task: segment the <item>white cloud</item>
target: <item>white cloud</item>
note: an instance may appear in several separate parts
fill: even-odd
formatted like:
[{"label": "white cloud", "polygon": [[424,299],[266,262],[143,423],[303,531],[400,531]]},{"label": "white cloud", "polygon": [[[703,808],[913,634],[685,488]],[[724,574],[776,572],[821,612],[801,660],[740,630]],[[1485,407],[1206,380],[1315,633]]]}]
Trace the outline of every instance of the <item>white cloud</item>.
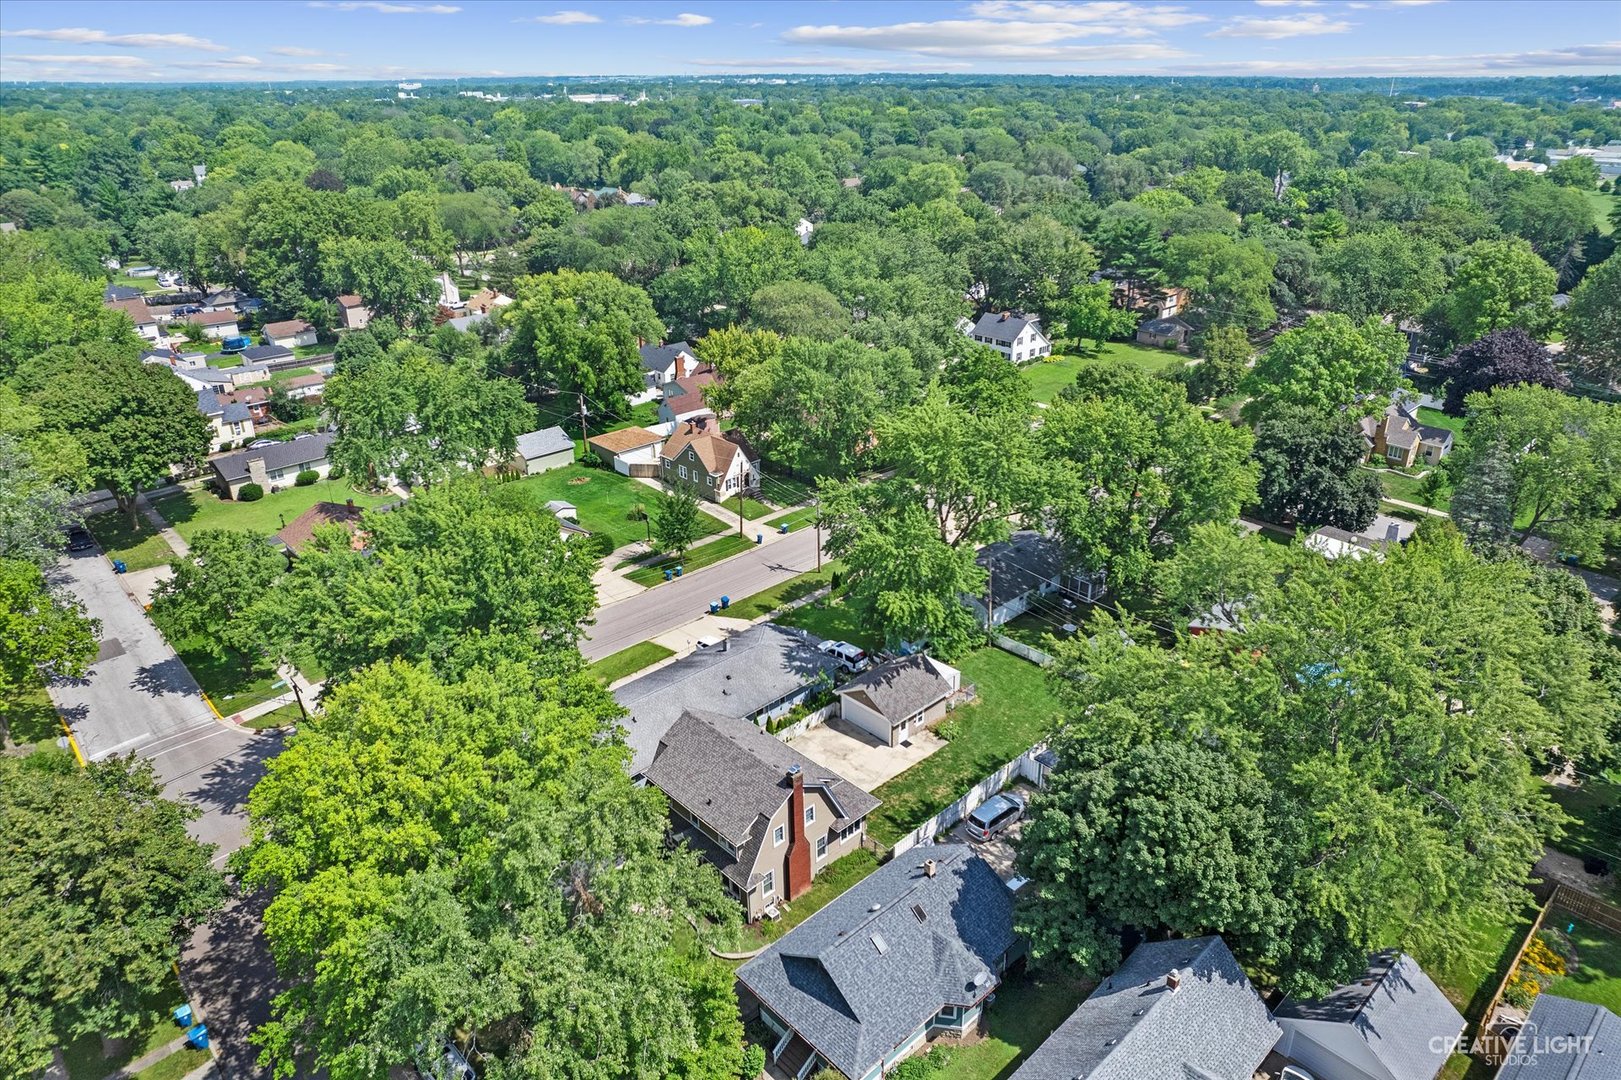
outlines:
[{"label": "white cloud", "polygon": [[111,34],[106,31],[87,28],[0,30],[0,37],[22,38],[81,44],[98,44],[137,48],[178,48],[217,52],[229,51],[228,47],[193,35],[181,33],[153,33]]},{"label": "white cloud", "polygon": [[603,20],[598,16],[584,11],[572,10],[560,10],[552,14],[514,20],[518,22],[531,22],[552,25],[579,25],[599,23]]},{"label": "white cloud", "polygon": [[981,0],[968,8],[972,14],[984,18],[1064,24],[1068,25],[1105,24],[1115,30],[1129,26],[1147,30],[1176,28],[1209,20],[1207,16],[1195,13],[1180,5],[1152,4],[1146,5],[1120,0],[1093,0],[1089,2],[1066,2],[1062,0]]},{"label": "white cloud", "polygon": [[1316,13],[1268,18],[1239,17],[1231,20],[1219,29],[1208,33],[1209,37],[1254,38],[1278,40],[1307,36],[1342,33],[1349,31],[1353,24],[1348,21]]},{"label": "white cloud", "polygon": [[806,69],[856,73],[889,72],[940,72],[972,68],[972,64],[966,61],[895,61],[866,57],[782,56],[763,58],[731,58],[697,59],[692,62],[701,67],[734,70],[745,73],[772,73]]},{"label": "white cloud", "polygon": [[290,57],[317,57],[325,55],[322,50],[297,46],[278,46],[268,50],[271,54]]},{"label": "white cloud", "polygon": [[1473,75],[1555,73],[1609,73],[1621,65],[1621,40],[1564,48],[1520,52],[1451,55],[1379,56],[1315,59],[1249,60],[1196,64],[1197,73],[1216,75],[1249,74],[1312,77],[1371,75],[1398,75],[1419,77],[1437,75]]},{"label": "white cloud", "polygon": [[657,25],[681,27],[697,27],[711,24],[715,20],[708,16],[692,13],[681,13],[671,18],[665,19],[653,19],[642,17],[627,17],[623,22],[633,25]]},{"label": "white cloud", "polygon": [[448,15],[457,13],[462,10],[459,6],[447,4],[399,3],[382,0],[309,0],[308,7],[352,12],[357,11],[370,11],[383,14],[423,14]]}]

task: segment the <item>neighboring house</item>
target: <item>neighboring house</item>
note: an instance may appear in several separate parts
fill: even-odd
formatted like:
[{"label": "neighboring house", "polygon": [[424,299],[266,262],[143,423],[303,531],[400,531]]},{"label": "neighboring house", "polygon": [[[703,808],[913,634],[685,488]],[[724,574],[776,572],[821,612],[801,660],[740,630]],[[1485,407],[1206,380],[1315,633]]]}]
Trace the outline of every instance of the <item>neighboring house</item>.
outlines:
[{"label": "neighboring house", "polygon": [[1063,610],[1070,597],[1090,602],[1098,599],[1104,591],[1106,576],[1101,570],[1084,573],[1068,571],[1061,544],[1036,532],[1027,530],[1014,533],[1009,539],[985,546],[976,554],[976,562],[988,572],[986,595],[964,596],[964,600],[978,613],[982,625],[998,626],[1033,608],[1043,618],[1053,620]]},{"label": "neighboring house", "polygon": [[971,325],[964,319],[958,324],[969,337],[996,350],[1014,362],[1019,363],[1051,355],[1051,343],[1040,329],[1039,317],[1016,312],[1003,311],[982,313]]},{"label": "neighboring house", "polygon": [[473,313],[460,316],[447,320],[445,324],[461,332],[469,332],[472,327],[485,322],[490,318],[486,312],[473,312]]},{"label": "neighboring house", "polygon": [[472,295],[466,303],[465,310],[470,313],[488,314],[497,308],[509,305],[514,302],[513,298],[506,295],[496,290],[486,288]]},{"label": "neighboring house", "polygon": [[635,477],[656,477],[659,473],[659,454],[663,441],[662,436],[641,427],[629,427],[589,438],[586,446],[597,458],[620,474]]},{"label": "neighboring house", "polygon": [[226,308],[215,310],[207,310],[184,317],[183,322],[201,327],[206,338],[213,340],[219,340],[240,335],[238,316],[234,310]]},{"label": "neighboring house", "polygon": [[1427,465],[1436,465],[1452,450],[1453,434],[1450,429],[1422,424],[1418,421],[1416,407],[1404,402],[1393,402],[1380,417],[1364,417],[1359,422],[1368,450],[1369,460],[1396,467],[1411,467],[1420,461]]},{"label": "neighboring house", "polygon": [[713,371],[700,371],[688,376],[681,377],[663,383],[664,391],[658,410],[660,422],[673,423],[684,421],[705,415],[713,415],[713,410],[704,399],[704,389],[719,382],[719,378]]},{"label": "neighboring house", "polygon": [[1541,992],[1520,1030],[1518,1043],[1511,1048],[1495,1080],[1616,1080],[1621,1077],[1621,1018],[1605,1007]]},{"label": "neighboring house", "polygon": [[1170,319],[1179,315],[1191,306],[1191,296],[1187,289],[1176,286],[1163,287],[1145,286],[1140,281],[1118,280],[1113,283],[1112,300],[1115,306],[1139,313],[1147,320]]},{"label": "neighboring house", "polygon": [[1009,965],[1023,954],[1012,921],[1014,896],[987,862],[966,845],[954,844],[914,849],[885,863],[737,970],[745,1017],[756,1011],[777,1038],[768,1055],[784,1076],[805,1077],[828,1065],[852,1080],[875,1080],[937,1035],[957,1036],[979,1030],[983,1011]]},{"label": "neighboring house", "polygon": [[121,311],[130,317],[137,334],[150,341],[157,341],[161,335],[157,319],[148,306],[144,298],[139,296],[132,299],[109,301],[105,302],[106,307]]},{"label": "neighboring house", "polygon": [[194,189],[196,185],[194,180],[188,179],[177,179],[168,181],[168,186],[177,193]]},{"label": "neighboring house", "polygon": [[699,360],[686,341],[662,345],[643,344],[640,348],[641,366],[644,373],[644,383],[646,387],[653,388],[693,375],[699,366]]},{"label": "neighboring house", "polygon": [[273,344],[265,344],[246,348],[237,354],[245,365],[271,365],[294,360],[295,356],[292,350],[285,346]]},{"label": "neighboring house", "polygon": [[206,367],[207,353],[181,353],[171,347],[166,349],[157,349],[144,351],[139,358],[144,363],[159,364],[167,366],[178,371]]},{"label": "neighboring house", "polygon": [[677,428],[659,450],[660,477],[667,487],[686,489],[699,497],[718,502],[739,494],[751,493],[758,488],[760,473],[759,457],[739,434],[723,434],[710,425],[699,425],[689,420],[684,426]]},{"label": "neighboring house", "polygon": [[1140,324],[1135,335],[1137,342],[1155,347],[1185,349],[1194,330],[1189,324],[1177,317],[1150,319]]},{"label": "neighboring house", "polygon": [[234,444],[253,437],[256,432],[254,419],[248,406],[224,400],[211,389],[196,389],[198,411],[209,421],[211,428],[210,453],[219,452],[226,444]]},{"label": "neighboring house", "polygon": [[108,284],[104,290],[104,302],[110,306],[114,303],[138,299],[144,299],[145,291],[136,287]]},{"label": "neighboring house", "polygon": [[1403,953],[1386,952],[1371,957],[1366,974],[1317,1001],[1285,1000],[1272,1015],[1284,1032],[1276,1048],[1279,1054],[1309,1071],[1318,1080],[1433,1080],[1445,1065],[1464,1027],[1464,1019],[1414,960]]},{"label": "neighboring house", "polygon": [[749,721],[705,711],[684,711],[661,738],[644,778],[667,796],[674,831],[719,868],[728,892],[744,904],[748,922],[777,915],[778,903],[794,901],[810,888],[813,878],[839,858],[860,847],[866,818],[880,801],[831,770],[812,761]]},{"label": "neighboring house", "polygon": [[839,667],[835,659],[821,652],[803,632],[766,622],[726,637],[721,642],[637,678],[615,690],[613,694],[629,715],[621,721],[632,753],[631,772],[634,777],[647,769],[665,732],[687,710],[715,712],[760,724],[788,713],[795,705],[831,689]]},{"label": "neighboring house", "polygon": [[289,349],[317,345],[317,332],[314,326],[303,320],[296,319],[265,324],[262,333],[267,344],[281,346]]},{"label": "neighboring house", "polygon": [[295,376],[284,381],[282,387],[290,398],[305,400],[318,399],[322,396],[327,376],[319,373],[312,373],[304,375]]},{"label": "neighboring house", "polygon": [[516,439],[516,460],[521,460],[524,464],[526,474],[532,475],[570,464],[574,461],[574,442],[561,427],[554,426],[521,434]]},{"label": "neighboring house", "polygon": [[1305,540],[1305,546],[1331,559],[1348,555],[1357,559],[1369,553],[1381,559],[1385,548],[1404,543],[1413,536],[1417,528],[1415,523],[1378,513],[1371,524],[1363,530],[1354,532],[1326,526],[1316,530]]},{"label": "neighboring house", "polygon": [[358,295],[346,294],[337,297],[336,301],[339,313],[339,326],[347,330],[364,330],[369,324],[372,314]]},{"label": "neighboring house", "polygon": [[357,530],[362,511],[351,499],[343,504],[325,501],[317,502],[275,534],[291,556],[299,554],[312,539],[314,530],[320,526],[336,524],[343,527],[353,535]]},{"label": "neighboring house", "polygon": [[1141,944],[1013,1074],[1012,1080],[1144,1080],[1148,1078],[1197,1078],[1201,1080],[1250,1080],[1279,1038],[1279,1027],[1269,1019],[1266,1006],[1219,935]]},{"label": "neighboring house", "polygon": [[837,688],[841,718],[873,736],[882,745],[892,747],[900,745],[947,714],[953,696],[961,689],[961,673],[956,669],[923,654],[914,654],[873,668]]},{"label": "neighboring house", "polygon": [[268,423],[271,419],[269,407],[271,392],[270,386],[261,384],[243,387],[220,395],[222,402],[246,406],[256,424]]},{"label": "neighboring house", "polygon": [[292,486],[299,472],[313,470],[324,478],[331,468],[325,454],[334,437],[330,432],[301,436],[269,446],[242,450],[215,458],[211,462],[217,483],[232,499],[236,499],[245,483],[257,483],[266,493]]},{"label": "neighboring house", "polygon": [[442,272],[436,277],[436,282],[439,288],[438,305],[452,310],[459,310],[464,306],[460,296],[459,288],[454,279],[448,272]]},{"label": "neighboring house", "polygon": [[204,311],[228,311],[241,313],[243,304],[251,298],[237,289],[226,288],[207,294],[201,305]]},{"label": "neighboring house", "polygon": [[802,245],[809,245],[817,225],[808,219],[802,217],[796,224],[794,230]]},{"label": "neighboring house", "polygon": [[175,369],[175,373],[195,388],[212,390],[218,393],[227,393],[243,387],[268,382],[271,373],[266,365],[249,365],[231,367],[212,367],[206,366],[183,369]]}]

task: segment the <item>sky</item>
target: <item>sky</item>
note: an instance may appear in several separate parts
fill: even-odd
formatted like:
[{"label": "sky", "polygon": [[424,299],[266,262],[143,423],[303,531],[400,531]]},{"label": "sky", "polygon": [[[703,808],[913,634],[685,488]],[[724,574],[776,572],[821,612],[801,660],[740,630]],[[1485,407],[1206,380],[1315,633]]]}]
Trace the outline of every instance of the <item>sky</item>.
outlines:
[{"label": "sky", "polygon": [[847,0],[677,0],[669,3],[572,0],[237,0],[224,4],[146,0],[3,0],[0,4],[0,80],[171,82],[183,81],[386,80],[576,75],[713,75],[888,72],[1297,76],[1319,78],[1347,75],[1572,75],[1621,73],[1621,0],[1213,0],[1166,3],[1125,0],[974,0],[926,3]]}]

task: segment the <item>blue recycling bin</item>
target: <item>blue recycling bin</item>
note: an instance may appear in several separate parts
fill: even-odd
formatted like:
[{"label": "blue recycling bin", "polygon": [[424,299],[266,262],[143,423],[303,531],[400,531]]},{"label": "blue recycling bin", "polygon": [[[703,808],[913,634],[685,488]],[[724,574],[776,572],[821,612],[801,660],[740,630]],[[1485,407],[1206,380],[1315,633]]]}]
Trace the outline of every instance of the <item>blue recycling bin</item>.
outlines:
[{"label": "blue recycling bin", "polygon": [[717,601],[710,601],[708,606],[710,615],[713,615],[717,613],[720,607],[719,602]]},{"label": "blue recycling bin", "polygon": [[174,1008],[173,1013],[173,1017],[177,1025],[184,1027],[190,1027],[193,1022],[193,1014],[192,1007],[188,1004],[183,1004]]},{"label": "blue recycling bin", "polygon": [[789,531],[789,524],[785,522],[778,525],[778,530],[779,534],[787,534]]},{"label": "blue recycling bin", "polygon": [[763,533],[757,532],[756,539],[756,544],[763,544]]},{"label": "blue recycling bin", "polygon": [[730,600],[729,596],[723,595],[720,599],[720,606],[722,610],[729,608]]},{"label": "blue recycling bin", "polygon": [[209,1035],[205,1024],[200,1023],[188,1029],[186,1036],[191,1045],[199,1049],[209,1049]]},{"label": "blue recycling bin", "polygon": [[663,571],[664,580],[668,581],[672,579],[673,574],[672,569],[666,567]]},{"label": "blue recycling bin", "polygon": [[124,574],[127,569],[126,563],[120,559],[115,559],[113,562],[113,567],[116,574]]},{"label": "blue recycling bin", "polygon": [[683,575],[684,565],[677,565],[674,569],[674,577],[680,577]]}]

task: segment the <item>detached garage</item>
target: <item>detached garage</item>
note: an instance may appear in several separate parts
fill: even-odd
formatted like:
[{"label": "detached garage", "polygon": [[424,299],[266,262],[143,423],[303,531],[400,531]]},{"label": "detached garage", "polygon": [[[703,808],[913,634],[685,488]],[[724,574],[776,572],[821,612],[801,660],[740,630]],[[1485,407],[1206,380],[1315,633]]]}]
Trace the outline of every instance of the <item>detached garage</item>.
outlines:
[{"label": "detached garage", "polygon": [[574,442],[561,427],[552,427],[519,435],[516,440],[517,458],[522,460],[527,474],[532,475],[570,464],[574,461]]},{"label": "detached garage", "polygon": [[861,729],[885,746],[897,746],[940,719],[949,711],[951,700],[961,688],[961,675],[958,670],[925,655],[915,654],[871,669],[836,689],[842,719]]}]

